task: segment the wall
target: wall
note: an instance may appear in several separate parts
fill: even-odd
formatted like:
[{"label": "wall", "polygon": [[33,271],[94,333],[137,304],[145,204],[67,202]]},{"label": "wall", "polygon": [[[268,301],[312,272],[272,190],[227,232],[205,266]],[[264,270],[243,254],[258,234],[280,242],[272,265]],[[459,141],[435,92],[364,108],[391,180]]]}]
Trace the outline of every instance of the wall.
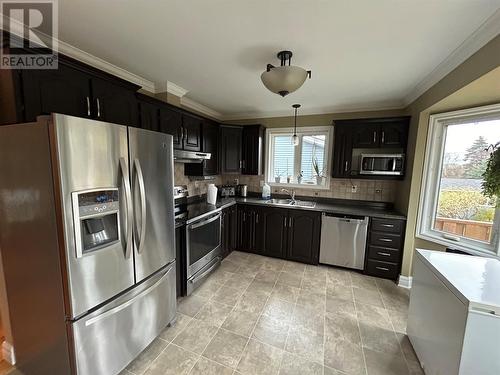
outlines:
[{"label": "wall", "polygon": [[409,137],[409,144],[407,152],[407,175],[396,198],[396,208],[407,214],[407,223],[402,272],[403,276],[411,276],[413,255],[415,248],[424,248],[436,250],[444,250],[443,246],[416,238],[415,235],[426,145],[429,118],[430,114],[489,104],[500,101],[500,79],[498,69],[500,65],[500,36],[497,36],[416,100],[406,109],[412,115]]}]

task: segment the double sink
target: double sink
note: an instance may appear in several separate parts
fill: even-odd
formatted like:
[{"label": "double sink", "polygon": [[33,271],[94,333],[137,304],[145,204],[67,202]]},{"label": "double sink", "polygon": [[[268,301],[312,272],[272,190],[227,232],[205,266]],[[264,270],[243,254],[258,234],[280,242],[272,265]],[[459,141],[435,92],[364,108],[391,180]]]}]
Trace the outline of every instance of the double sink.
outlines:
[{"label": "double sink", "polygon": [[313,208],[316,206],[316,202],[306,201],[297,200],[291,199],[271,199],[264,202],[267,204],[281,206],[292,206],[296,207]]}]

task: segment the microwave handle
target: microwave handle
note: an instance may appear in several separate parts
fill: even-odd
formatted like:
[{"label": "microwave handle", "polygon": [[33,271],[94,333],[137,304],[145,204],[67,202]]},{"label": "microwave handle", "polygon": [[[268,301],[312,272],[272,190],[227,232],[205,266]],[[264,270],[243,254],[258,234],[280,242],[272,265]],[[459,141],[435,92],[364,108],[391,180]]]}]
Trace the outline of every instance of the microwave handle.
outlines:
[{"label": "microwave handle", "polygon": [[393,159],[392,171],[394,172],[396,170],[396,166],[397,162],[396,163],[396,158]]}]

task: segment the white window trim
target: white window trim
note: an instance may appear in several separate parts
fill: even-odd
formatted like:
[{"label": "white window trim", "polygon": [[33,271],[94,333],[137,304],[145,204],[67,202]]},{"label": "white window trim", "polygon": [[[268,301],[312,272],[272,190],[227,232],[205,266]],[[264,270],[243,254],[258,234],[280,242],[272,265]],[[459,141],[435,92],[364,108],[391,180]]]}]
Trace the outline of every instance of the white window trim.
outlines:
[{"label": "white window trim", "polygon": [[496,208],[494,225],[492,229],[492,241],[490,245],[482,244],[478,241],[446,234],[442,232],[432,229],[435,217],[438,200],[437,190],[442,167],[446,129],[446,125],[452,123],[465,123],[480,119],[486,120],[500,117],[500,104],[492,105],[430,115],[422,182],[416,232],[416,237],[422,239],[440,244],[449,247],[465,251],[477,255],[499,257],[500,247],[500,209]]},{"label": "white window trim", "polygon": [[333,144],[333,126],[316,126],[314,127],[298,127],[296,132],[302,135],[313,135],[319,132],[327,134],[325,146],[327,150],[325,164],[325,184],[320,186],[313,184],[275,183],[269,175],[272,169],[270,156],[273,155],[273,144],[271,141],[271,135],[293,135],[294,128],[266,128],[266,134],[265,181],[272,187],[277,187],[303,189],[322,190],[329,190],[331,177],[330,175]]}]

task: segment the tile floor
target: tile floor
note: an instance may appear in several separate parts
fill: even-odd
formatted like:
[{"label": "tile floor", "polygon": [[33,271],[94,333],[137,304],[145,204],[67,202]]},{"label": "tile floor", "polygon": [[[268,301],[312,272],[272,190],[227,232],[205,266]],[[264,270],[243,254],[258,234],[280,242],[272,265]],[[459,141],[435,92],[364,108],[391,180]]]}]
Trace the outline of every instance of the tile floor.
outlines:
[{"label": "tile floor", "polygon": [[325,266],[312,266],[234,251],[223,262],[221,267],[192,295],[179,301],[177,321],[173,327],[167,328],[121,375],[241,374],[338,375],[343,374],[362,375],[412,375],[423,374],[405,332],[409,293],[390,281],[368,277],[358,273]]}]

